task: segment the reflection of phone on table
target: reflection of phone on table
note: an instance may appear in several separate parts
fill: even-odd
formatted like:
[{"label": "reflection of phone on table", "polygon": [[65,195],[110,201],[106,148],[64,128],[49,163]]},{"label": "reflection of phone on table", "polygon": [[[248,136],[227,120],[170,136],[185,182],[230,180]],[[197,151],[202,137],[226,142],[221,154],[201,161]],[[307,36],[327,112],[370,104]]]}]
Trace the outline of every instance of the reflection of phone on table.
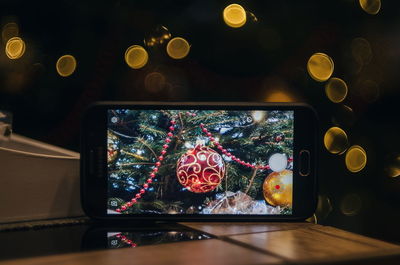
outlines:
[{"label": "reflection of phone on table", "polygon": [[82,181],[82,198],[84,210],[89,216],[102,219],[202,220],[284,220],[305,219],[314,213],[316,202],[316,158],[317,124],[315,112],[308,105],[298,104],[218,103],[155,103],[131,102],[127,103],[103,103],[95,105],[88,109],[83,118],[81,159]]}]

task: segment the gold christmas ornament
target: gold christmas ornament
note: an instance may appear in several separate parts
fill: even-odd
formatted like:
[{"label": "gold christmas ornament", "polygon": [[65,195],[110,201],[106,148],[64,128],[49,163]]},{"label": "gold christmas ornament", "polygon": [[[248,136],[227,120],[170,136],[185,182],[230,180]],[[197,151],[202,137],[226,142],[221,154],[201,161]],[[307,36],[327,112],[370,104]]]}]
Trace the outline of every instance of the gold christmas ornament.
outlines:
[{"label": "gold christmas ornament", "polygon": [[265,180],[263,184],[263,194],[265,199],[267,203],[273,206],[292,207],[293,180],[293,174],[291,170],[284,170],[280,172],[273,172],[268,175]]}]

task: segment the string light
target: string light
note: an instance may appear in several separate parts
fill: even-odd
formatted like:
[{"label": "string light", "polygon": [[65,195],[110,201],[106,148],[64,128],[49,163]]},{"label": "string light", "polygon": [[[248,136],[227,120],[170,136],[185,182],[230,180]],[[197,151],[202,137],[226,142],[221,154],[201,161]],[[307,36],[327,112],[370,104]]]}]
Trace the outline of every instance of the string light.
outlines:
[{"label": "string light", "polygon": [[347,150],[348,146],[348,139],[347,135],[344,130],[338,127],[331,127],[331,128],[327,130],[324,136],[324,145],[325,147],[330,153],[335,154],[341,154]]},{"label": "string light", "polygon": [[380,90],[378,85],[375,81],[371,80],[363,80],[357,87],[358,92],[362,95],[361,96],[366,102],[371,103],[375,101],[379,98]]},{"label": "string light", "polygon": [[133,69],[139,69],[143,67],[147,64],[148,60],[148,54],[147,52],[142,46],[138,45],[133,45],[129,47],[128,47],[125,53],[125,61],[128,65],[130,67]]},{"label": "string light", "polygon": [[160,25],[152,32],[147,36],[146,36],[144,40],[144,44],[149,47],[153,47],[158,45],[162,45],[163,43],[171,38],[171,34],[168,29],[164,26]]},{"label": "string light", "polygon": [[171,58],[176,59],[182,59],[184,58],[188,55],[190,50],[190,46],[188,42],[183,38],[179,37],[175,37],[168,42],[166,49],[167,53]]},{"label": "string light", "polygon": [[347,169],[351,172],[355,173],[360,171],[366,166],[367,160],[367,155],[365,151],[361,146],[355,145],[349,148],[346,153],[345,162]]},{"label": "string light", "polygon": [[354,112],[352,108],[348,106],[343,104],[338,104],[340,105],[336,105],[336,108],[333,114],[332,121],[335,125],[347,126],[351,126],[353,125],[355,120],[355,116]]},{"label": "string light", "polygon": [[342,79],[333,77],[335,78],[330,78],[325,87],[325,92],[328,99],[335,103],[339,103],[343,101],[346,97],[348,92],[348,88],[347,85]]},{"label": "string light", "polygon": [[233,28],[237,28],[241,27],[245,24],[247,19],[246,16],[246,12],[244,8],[241,5],[237,4],[229,4],[223,11],[223,19],[225,23],[229,26]]},{"label": "string light", "polygon": [[369,42],[366,39],[362,38],[356,38],[352,40],[351,45],[351,50],[353,58],[354,58],[359,65],[363,66],[368,64],[371,60],[373,55],[371,46]]},{"label": "string light", "polygon": [[384,169],[388,177],[394,178],[398,178],[400,175],[400,156],[399,154],[393,155],[393,154],[389,156],[385,163],[385,165]]},{"label": "string light", "polygon": [[56,65],[56,69],[59,75],[63,77],[67,77],[73,74],[76,69],[77,63],[76,59],[71,55],[63,55],[57,60]]},{"label": "string light", "polygon": [[265,116],[266,116],[266,112],[264,111],[254,111],[252,114],[253,119],[255,122],[259,122],[263,120],[264,120]]},{"label": "string light", "polygon": [[25,42],[19,37],[14,37],[10,39],[9,39],[6,44],[5,51],[6,54],[9,59],[18,59],[22,57],[25,52]]},{"label": "string light", "polygon": [[340,209],[343,214],[347,216],[353,216],[357,215],[360,211],[362,207],[362,201],[359,195],[355,194],[347,194],[342,200],[340,205]]},{"label": "string light", "polygon": [[7,42],[10,38],[15,37],[17,37],[19,34],[19,29],[18,25],[14,22],[10,22],[3,26],[2,33],[2,40],[5,42]]},{"label": "string light", "polygon": [[359,0],[359,3],[362,9],[367,13],[373,15],[375,15],[380,11],[381,7],[381,0]]},{"label": "string light", "polygon": [[164,88],[166,84],[166,80],[163,74],[162,74],[158,72],[153,72],[146,75],[144,82],[146,90],[147,90],[152,93],[156,93],[160,91]]},{"label": "string light", "polygon": [[319,82],[323,82],[329,79],[333,73],[334,69],[334,63],[331,57],[330,58],[327,54],[321,53],[314,53],[309,59],[307,64],[307,68],[308,72],[313,79]]}]

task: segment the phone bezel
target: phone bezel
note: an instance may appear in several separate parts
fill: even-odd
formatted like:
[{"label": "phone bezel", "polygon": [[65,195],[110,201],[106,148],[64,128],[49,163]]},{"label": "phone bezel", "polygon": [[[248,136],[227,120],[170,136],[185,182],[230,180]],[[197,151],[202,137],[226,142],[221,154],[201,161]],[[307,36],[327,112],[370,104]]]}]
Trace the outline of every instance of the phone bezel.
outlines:
[{"label": "phone bezel", "polygon": [[[90,106],[84,113],[81,126],[81,195],[82,207],[85,213],[92,218],[107,220],[141,220],[164,221],[232,221],[304,220],[314,213],[317,201],[317,179],[318,125],[316,112],[310,105],[299,103],[263,103],[231,102],[115,102],[100,102]],[[106,156],[107,110],[120,108],[135,109],[180,109],[185,110],[189,109],[226,110],[294,110],[294,145],[293,156],[294,160],[293,177],[293,215],[221,215],[177,214],[171,215],[165,214],[143,215],[107,215],[107,169]],[[299,157],[300,150],[310,150],[310,174],[306,176],[299,175]],[[95,157],[101,157],[95,161]]]}]

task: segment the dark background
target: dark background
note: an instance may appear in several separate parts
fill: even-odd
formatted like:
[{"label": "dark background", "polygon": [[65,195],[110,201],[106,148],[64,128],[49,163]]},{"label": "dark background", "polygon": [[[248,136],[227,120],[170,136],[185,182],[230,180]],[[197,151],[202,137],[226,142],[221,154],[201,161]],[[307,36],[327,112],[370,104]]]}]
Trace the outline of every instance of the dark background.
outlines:
[{"label": "dark background", "polygon": [[[9,60],[4,52],[5,42],[1,42],[0,59],[0,109],[13,111],[14,117],[13,129],[16,133],[75,150],[79,150],[79,120],[82,112],[90,103],[98,100],[255,101],[303,101],[314,106],[320,115],[320,185],[321,203],[316,215],[319,223],[330,225],[400,243],[399,219],[400,179],[388,175],[387,167],[399,168],[400,143],[398,139],[400,113],[397,105],[400,98],[400,9],[396,1],[383,1],[381,11],[376,15],[369,15],[361,9],[357,1],[348,0],[328,1],[235,1],[257,17],[257,23],[248,17],[246,25],[238,29],[229,28],[222,20],[222,10],[232,2],[222,1],[25,1],[3,1],[0,5],[0,26],[15,21],[19,27],[19,34],[26,44],[26,51],[21,59]],[[330,102],[324,92],[324,83],[315,82],[308,74],[306,66],[308,58],[315,52],[325,52],[333,58],[335,65],[334,76],[346,80],[350,91],[344,102],[353,112],[343,112],[343,105]],[[351,173],[346,168],[343,155],[332,155],[323,148],[322,139],[326,129],[338,124],[348,133],[350,144],[362,145],[368,156],[367,166],[359,173]],[[182,36],[192,45],[188,57],[182,60],[172,60],[165,52],[165,44],[155,47],[146,47],[142,40],[153,32],[159,24],[168,28],[173,37]],[[129,69],[124,60],[125,49],[134,44],[143,45],[149,53],[150,61],[144,68],[137,70]],[[364,38],[371,45],[372,57],[368,64],[360,65],[353,55],[352,46],[354,38]],[[79,63],[74,74],[65,78],[58,75],[55,68],[56,59],[65,54],[73,54]],[[149,91],[144,84],[145,76],[154,71],[161,73],[167,81],[158,92]],[[379,88],[378,97],[373,101],[364,99],[362,83],[366,79],[375,81]]]}]

